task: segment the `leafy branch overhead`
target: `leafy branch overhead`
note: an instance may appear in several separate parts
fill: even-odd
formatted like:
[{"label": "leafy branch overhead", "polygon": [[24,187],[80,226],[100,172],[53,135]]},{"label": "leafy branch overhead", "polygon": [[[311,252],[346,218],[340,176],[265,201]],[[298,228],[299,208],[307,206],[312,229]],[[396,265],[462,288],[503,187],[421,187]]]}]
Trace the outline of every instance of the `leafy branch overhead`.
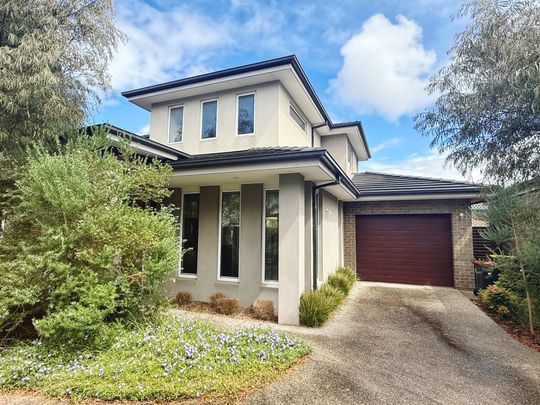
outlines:
[{"label": "leafy branch overhead", "polygon": [[529,180],[540,173],[540,4],[537,0],[509,1],[477,0],[467,2],[457,16],[470,19],[467,28],[457,36],[454,44],[449,53],[451,61],[430,79],[428,90],[431,94],[441,94],[433,106],[415,118],[415,127],[423,134],[433,138],[432,145],[444,152],[449,152],[448,157],[464,174],[479,166],[487,177],[496,180]]},{"label": "leafy branch overhead", "polygon": [[124,38],[115,26],[113,0],[8,0],[0,2],[0,156],[13,153],[22,147],[44,139],[49,140],[56,137],[66,129],[81,126],[89,110],[99,99],[99,95],[109,88],[108,64],[117,46]]}]

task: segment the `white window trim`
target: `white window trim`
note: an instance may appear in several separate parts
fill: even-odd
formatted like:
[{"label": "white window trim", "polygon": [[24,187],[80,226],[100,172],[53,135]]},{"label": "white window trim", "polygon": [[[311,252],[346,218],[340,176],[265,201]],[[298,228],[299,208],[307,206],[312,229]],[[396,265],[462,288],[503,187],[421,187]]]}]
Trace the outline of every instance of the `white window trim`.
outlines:
[{"label": "white window trim", "polygon": [[290,119],[292,119],[295,124],[296,125],[297,125],[299,129],[305,133],[307,130],[307,121],[304,117],[303,114],[300,113],[298,108],[295,107],[291,101],[289,104],[290,106],[296,113],[302,121],[304,124],[304,129],[302,129],[302,128],[291,115],[289,110],[289,115]]},{"label": "white window trim", "polygon": [[[265,241],[266,213],[266,191],[278,191],[279,194],[279,188],[267,188],[263,190],[263,194],[262,225],[262,251],[261,274],[261,285],[265,287],[277,287],[279,284],[279,262],[278,265],[278,280],[265,280],[265,262],[266,246]],[[278,219],[279,217],[279,206],[278,208]],[[278,253],[279,251],[279,245],[278,247]]]},{"label": "white window trim", "polygon": [[[201,101],[200,110],[200,141],[209,141],[216,140],[218,136],[219,111],[218,113],[219,105],[218,98],[213,98],[215,99],[211,99],[203,100]],[[216,136],[212,138],[203,138],[203,112],[204,104],[206,103],[213,102],[215,101],[216,103]]]},{"label": "white window trim", "polygon": [[[237,94],[236,101],[236,136],[241,137],[250,136],[254,136],[255,134],[255,122],[256,112],[256,94],[255,90],[250,92],[242,93]],[[239,134],[239,101],[240,97],[244,96],[248,96],[253,94],[253,132],[249,133],[241,134]]]},{"label": "white window trim", "polygon": [[[167,144],[182,144],[184,139],[184,127],[185,109],[184,104],[180,104],[178,105],[169,106],[168,109],[168,117],[167,136]],[[182,140],[177,142],[170,142],[170,134],[171,114],[171,110],[177,108],[179,108],[182,107]]]},{"label": "white window trim", "polygon": [[[241,190],[237,189],[230,189],[228,190],[220,190],[219,205],[218,238],[218,249],[217,258],[218,262],[217,271],[217,281],[227,281],[236,283],[239,282],[240,274],[240,269],[241,247],[240,241],[241,239],[241,218],[242,208],[241,199],[242,195]],[[222,228],[222,213],[223,193],[231,193],[236,192],[240,194],[239,215],[239,252],[238,254],[239,260],[238,277],[233,277],[221,276],[221,262]]]},{"label": "white window trim", "polygon": [[[184,212],[185,201],[184,196],[186,195],[195,194],[199,194],[199,222],[200,220],[200,190],[195,192],[181,192],[181,203],[180,222],[181,220],[180,229],[180,249],[182,249],[183,242],[184,242],[183,238],[184,216],[183,218]],[[186,273],[182,273],[182,256],[179,262],[178,277],[188,279],[197,279],[198,275],[198,260],[197,263],[196,274]]]}]

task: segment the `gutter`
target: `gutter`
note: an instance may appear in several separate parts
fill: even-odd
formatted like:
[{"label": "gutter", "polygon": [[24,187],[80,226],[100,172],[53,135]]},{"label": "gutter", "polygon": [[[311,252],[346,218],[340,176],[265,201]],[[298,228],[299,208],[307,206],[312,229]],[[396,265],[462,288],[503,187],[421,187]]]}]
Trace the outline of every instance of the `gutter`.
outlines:
[{"label": "gutter", "polygon": [[323,127],[328,126],[328,122],[326,120],[325,122],[317,125],[312,126],[311,129],[311,147],[314,147],[314,131],[315,129]]},{"label": "gutter", "polygon": [[312,284],[313,290],[317,290],[318,272],[318,250],[319,240],[318,236],[319,222],[319,190],[326,187],[340,184],[339,178],[337,181],[333,181],[331,182],[313,186],[312,191],[312,233],[313,231],[312,240],[313,238],[312,249],[313,267],[312,272]]}]

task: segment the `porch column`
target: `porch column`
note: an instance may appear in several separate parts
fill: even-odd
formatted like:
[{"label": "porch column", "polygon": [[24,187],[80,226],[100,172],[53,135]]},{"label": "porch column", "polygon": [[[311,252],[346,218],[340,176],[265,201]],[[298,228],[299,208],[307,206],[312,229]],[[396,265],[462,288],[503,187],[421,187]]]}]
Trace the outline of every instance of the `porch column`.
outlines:
[{"label": "porch column", "polygon": [[281,174],[279,178],[279,281],[278,304],[278,323],[295,325],[299,324],[299,303],[300,297],[305,288],[305,194],[304,177],[300,174]]}]

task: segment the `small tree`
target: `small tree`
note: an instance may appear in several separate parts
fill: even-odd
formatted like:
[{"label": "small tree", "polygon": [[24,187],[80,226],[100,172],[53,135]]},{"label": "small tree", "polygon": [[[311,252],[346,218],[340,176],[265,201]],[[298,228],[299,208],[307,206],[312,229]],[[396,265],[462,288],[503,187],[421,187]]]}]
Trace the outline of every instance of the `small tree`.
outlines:
[{"label": "small tree", "polygon": [[524,299],[526,304],[527,321],[531,334],[534,334],[535,319],[539,316],[540,303],[540,196],[537,191],[530,192],[530,183],[525,189],[522,184],[496,190],[487,198],[487,208],[482,215],[489,223],[489,228],[484,232],[484,236],[497,244],[499,251],[493,257],[496,266],[500,269],[501,273],[498,283]]},{"label": "small tree", "polygon": [[458,16],[468,18],[469,23],[466,29],[456,37],[454,46],[450,49],[450,62],[431,78],[428,87],[430,93],[440,95],[435,104],[415,118],[416,129],[425,136],[432,137],[432,145],[442,152],[449,152],[448,157],[464,174],[475,168],[481,168],[485,176],[500,181],[517,181],[531,179],[540,172],[540,4],[537,0],[475,0],[466,2]]},{"label": "small tree", "polygon": [[170,167],[138,157],[123,146],[121,160],[117,157],[103,131],[97,129],[92,137],[81,135],[70,136],[65,146],[59,146],[60,152],[52,154],[43,148],[32,149],[16,183],[13,210],[0,241],[0,272],[2,279],[0,286],[0,331],[4,336],[32,325],[42,338],[53,338],[57,342],[81,343],[97,339],[106,332],[109,324],[153,315],[164,299],[162,293],[163,283],[177,266],[179,250],[174,218],[167,209],[159,210],[151,208],[169,194],[167,187],[171,171]]}]

